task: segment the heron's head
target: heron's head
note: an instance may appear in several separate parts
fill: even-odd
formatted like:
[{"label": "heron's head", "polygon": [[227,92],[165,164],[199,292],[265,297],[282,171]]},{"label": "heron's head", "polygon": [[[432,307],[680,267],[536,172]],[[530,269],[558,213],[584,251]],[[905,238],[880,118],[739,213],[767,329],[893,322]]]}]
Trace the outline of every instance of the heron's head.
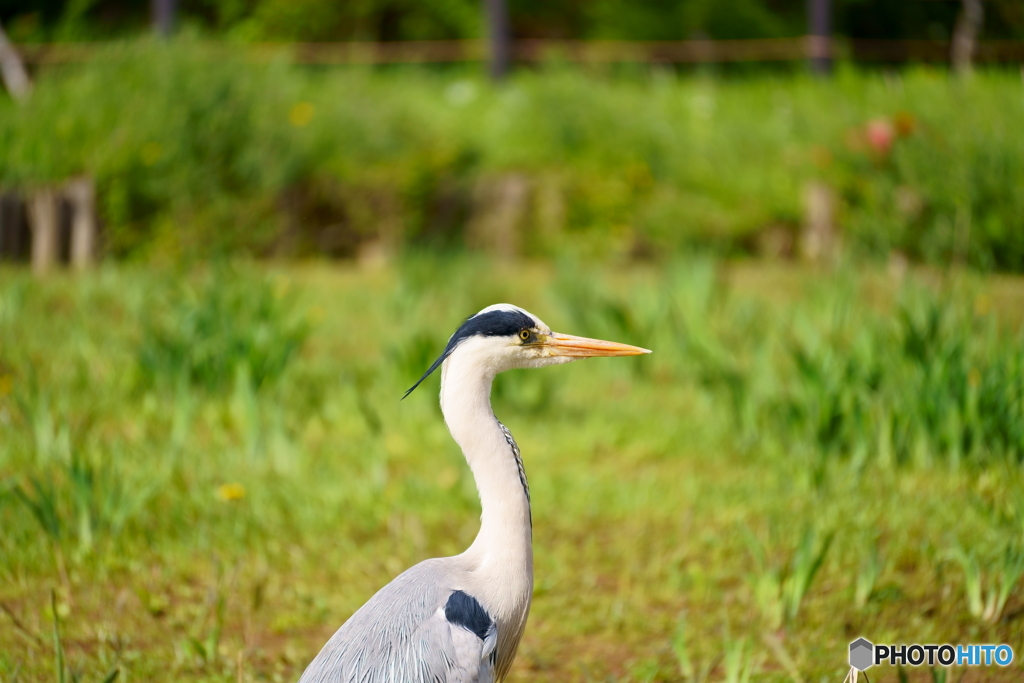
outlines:
[{"label": "heron's head", "polygon": [[536,316],[521,308],[508,304],[497,304],[485,308],[465,321],[450,338],[444,351],[419,380],[405,393],[406,397],[439,366],[452,358],[478,365],[482,371],[494,374],[515,368],[534,368],[565,363],[583,358],[602,356],[623,356],[647,354],[649,350],[624,344],[580,337],[555,332]]}]

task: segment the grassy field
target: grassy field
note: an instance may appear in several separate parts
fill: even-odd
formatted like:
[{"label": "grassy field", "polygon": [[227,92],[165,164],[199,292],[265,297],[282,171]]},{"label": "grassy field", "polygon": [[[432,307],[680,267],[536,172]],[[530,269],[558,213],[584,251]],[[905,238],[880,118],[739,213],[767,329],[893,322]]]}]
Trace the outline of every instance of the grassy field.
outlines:
[{"label": "grassy field", "polygon": [[[87,276],[33,280],[21,270],[0,271],[0,681],[100,681],[116,668],[120,681],[293,681],[330,634],[379,587],[419,559],[460,552],[476,534],[478,505],[472,480],[440,417],[435,377],[404,401],[398,401],[466,315],[497,301],[512,301],[538,314],[556,330],[638,344],[655,350],[648,358],[599,360],[499,377],[494,408],[522,447],[535,503],[536,590],[529,624],[510,681],[840,681],[844,678],[847,642],[862,635],[876,642],[1006,642],[1024,656],[1024,599],[1017,581],[1024,572],[1024,281],[960,273],[819,271],[686,258],[652,269],[451,260],[408,260],[378,271],[326,265],[284,266],[223,265],[188,271],[109,266]],[[1023,672],[1019,660],[1009,668],[905,672],[911,681],[1017,681]],[[871,671],[871,680],[902,681],[894,668]]]}]

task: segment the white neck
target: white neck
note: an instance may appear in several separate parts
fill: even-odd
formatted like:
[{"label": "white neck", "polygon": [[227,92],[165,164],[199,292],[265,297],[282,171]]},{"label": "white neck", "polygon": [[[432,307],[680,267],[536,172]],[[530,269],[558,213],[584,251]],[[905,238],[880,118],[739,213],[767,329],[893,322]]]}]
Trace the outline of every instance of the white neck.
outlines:
[{"label": "white neck", "polygon": [[474,476],[482,507],[481,528],[472,545],[462,556],[480,581],[487,606],[498,611],[498,616],[512,621],[525,620],[533,585],[531,516],[529,502],[512,448],[493,413],[490,402],[491,386],[497,369],[474,361],[474,356],[467,347],[465,354],[458,350],[446,361],[442,371],[441,392],[441,408],[451,434],[462,449]]}]

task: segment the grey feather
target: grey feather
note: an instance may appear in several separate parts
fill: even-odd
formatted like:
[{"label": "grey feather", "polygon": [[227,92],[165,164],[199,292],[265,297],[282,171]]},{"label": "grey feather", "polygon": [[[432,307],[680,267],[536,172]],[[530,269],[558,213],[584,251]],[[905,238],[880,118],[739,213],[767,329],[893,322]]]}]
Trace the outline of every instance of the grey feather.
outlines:
[{"label": "grey feather", "polygon": [[453,573],[449,557],[424,561],[404,572],[383,588],[356,612],[331,638],[301,677],[300,683],[491,683],[494,679],[494,648],[498,638],[493,624],[483,639],[463,627],[449,623],[444,614],[444,607],[450,595],[460,587],[452,585]]}]

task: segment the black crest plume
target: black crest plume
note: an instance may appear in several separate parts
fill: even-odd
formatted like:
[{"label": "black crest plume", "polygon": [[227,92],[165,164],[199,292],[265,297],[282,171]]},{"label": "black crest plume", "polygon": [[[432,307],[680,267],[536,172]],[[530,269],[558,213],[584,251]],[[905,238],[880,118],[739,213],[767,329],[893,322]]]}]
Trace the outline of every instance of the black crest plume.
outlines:
[{"label": "black crest plume", "polygon": [[484,313],[473,315],[466,319],[463,323],[450,338],[443,352],[416,383],[405,392],[403,399],[410,394],[447,359],[462,341],[473,336],[510,336],[518,334],[520,330],[533,328],[537,323],[528,315],[518,310],[495,310]]}]

